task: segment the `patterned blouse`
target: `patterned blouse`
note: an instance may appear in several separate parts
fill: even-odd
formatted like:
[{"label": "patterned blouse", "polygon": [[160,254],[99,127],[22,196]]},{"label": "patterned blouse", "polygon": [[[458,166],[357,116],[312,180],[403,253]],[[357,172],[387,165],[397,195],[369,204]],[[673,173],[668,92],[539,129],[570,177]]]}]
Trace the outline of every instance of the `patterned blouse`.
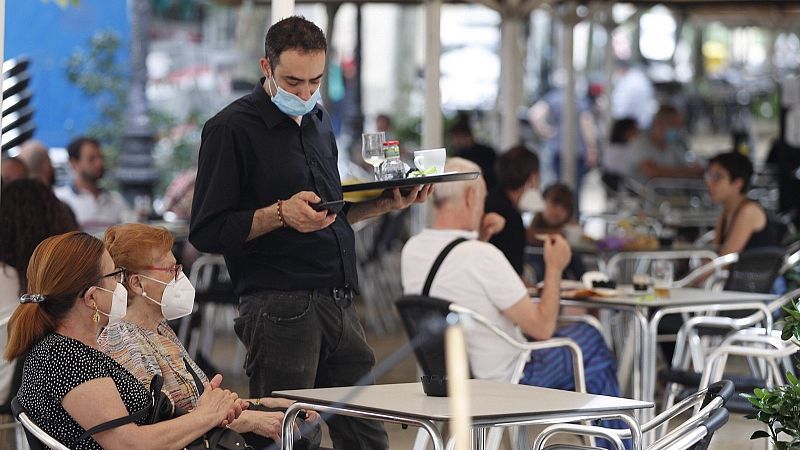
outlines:
[{"label": "patterned blouse", "polygon": [[[104,354],[74,339],[51,332],[32,348],[24,363],[22,384],[17,394],[20,405],[29,412],[31,419],[46,432],[71,449],[82,450],[102,450],[101,446],[90,437],[78,443],[78,439],[85,431],[62,406],[62,400],[73,389],[89,381],[100,378],[111,378],[114,382],[126,409],[132,414],[148,406],[150,402],[150,393],[131,374],[115,361]],[[141,424],[145,421],[144,417],[136,423]]]},{"label": "patterned blouse", "polygon": [[196,405],[199,394],[192,375],[184,364],[185,360],[204,383],[209,379],[190,357],[170,326],[164,320],[157,326],[157,333],[127,321],[123,320],[106,327],[97,338],[100,350],[110,356],[134,375],[148,389],[153,375],[161,374],[164,380],[163,389],[177,407],[186,410],[193,409]]}]

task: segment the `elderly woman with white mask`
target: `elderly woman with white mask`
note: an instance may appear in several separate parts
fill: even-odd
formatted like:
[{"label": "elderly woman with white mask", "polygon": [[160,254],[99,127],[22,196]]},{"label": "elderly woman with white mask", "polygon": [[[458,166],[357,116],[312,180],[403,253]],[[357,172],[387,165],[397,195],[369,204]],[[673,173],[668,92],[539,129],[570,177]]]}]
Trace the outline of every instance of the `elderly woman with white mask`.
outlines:
[{"label": "elderly woman with white mask", "polygon": [[[105,247],[119,265],[126,268],[125,284],[128,292],[128,310],[123,320],[113,321],[102,332],[98,340],[100,349],[118,362],[147,386],[154,374],[161,374],[164,380],[163,388],[177,407],[187,410],[193,409],[201,393],[198,388],[208,378],[192,359],[167,322],[191,314],[194,305],[195,289],[172,254],[173,237],[167,230],[140,224],[124,224],[111,227],[105,232]],[[251,407],[229,425],[231,429],[244,434],[249,446],[262,448],[280,439],[283,413],[278,411],[258,411],[259,407],[282,409],[291,404],[290,400],[273,398],[249,399]]]}]

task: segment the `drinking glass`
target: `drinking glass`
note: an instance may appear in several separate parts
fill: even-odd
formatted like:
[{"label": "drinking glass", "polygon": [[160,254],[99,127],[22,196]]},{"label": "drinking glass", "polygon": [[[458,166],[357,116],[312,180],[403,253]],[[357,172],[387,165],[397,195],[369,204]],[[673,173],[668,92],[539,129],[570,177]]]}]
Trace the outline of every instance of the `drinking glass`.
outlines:
[{"label": "drinking glass", "polygon": [[674,270],[672,261],[666,260],[654,260],[651,264],[651,271],[654,290],[657,297],[670,297],[670,288],[673,281],[674,274]]},{"label": "drinking glass", "polygon": [[385,132],[378,132],[374,133],[362,133],[362,156],[365,162],[373,166],[375,180],[380,180],[378,169],[385,159],[383,145],[385,141]]}]

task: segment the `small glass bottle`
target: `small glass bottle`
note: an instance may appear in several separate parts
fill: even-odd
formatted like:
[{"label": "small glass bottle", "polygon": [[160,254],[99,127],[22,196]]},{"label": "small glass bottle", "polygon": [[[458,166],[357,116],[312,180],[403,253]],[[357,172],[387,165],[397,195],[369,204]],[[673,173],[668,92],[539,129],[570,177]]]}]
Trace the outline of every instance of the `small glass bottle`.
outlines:
[{"label": "small glass bottle", "polygon": [[395,141],[385,141],[383,145],[385,160],[381,167],[382,179],[387,180],[401,179],[405,178],[405,167],[403,163],[400,159],[399,141],[393,140]]}]

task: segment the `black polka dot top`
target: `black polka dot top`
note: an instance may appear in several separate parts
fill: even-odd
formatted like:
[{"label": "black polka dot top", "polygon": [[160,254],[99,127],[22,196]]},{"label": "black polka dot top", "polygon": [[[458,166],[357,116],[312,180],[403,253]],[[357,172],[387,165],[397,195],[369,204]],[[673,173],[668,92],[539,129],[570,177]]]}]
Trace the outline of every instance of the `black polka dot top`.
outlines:
[{"label": "black polka dot top", "polygon": [[[61,401],[66,394],[79,385],[94,379],[111,377],[114,382],[129,413],[139,411],[150,403],[148,390],[131,374],[115,361],[103,353],[76,340],[62,335],[53,333],[46,336],[31,349],[24,363],[22,385],[17,395],[21,406],[28,411],[32,420],[47,433],[72,449],[103,449],[91,437],[75,444],[79,437],[85,430],[72,418],[62,406]],[[101,405],[88,405],[92,407],[104,407]]]}]

